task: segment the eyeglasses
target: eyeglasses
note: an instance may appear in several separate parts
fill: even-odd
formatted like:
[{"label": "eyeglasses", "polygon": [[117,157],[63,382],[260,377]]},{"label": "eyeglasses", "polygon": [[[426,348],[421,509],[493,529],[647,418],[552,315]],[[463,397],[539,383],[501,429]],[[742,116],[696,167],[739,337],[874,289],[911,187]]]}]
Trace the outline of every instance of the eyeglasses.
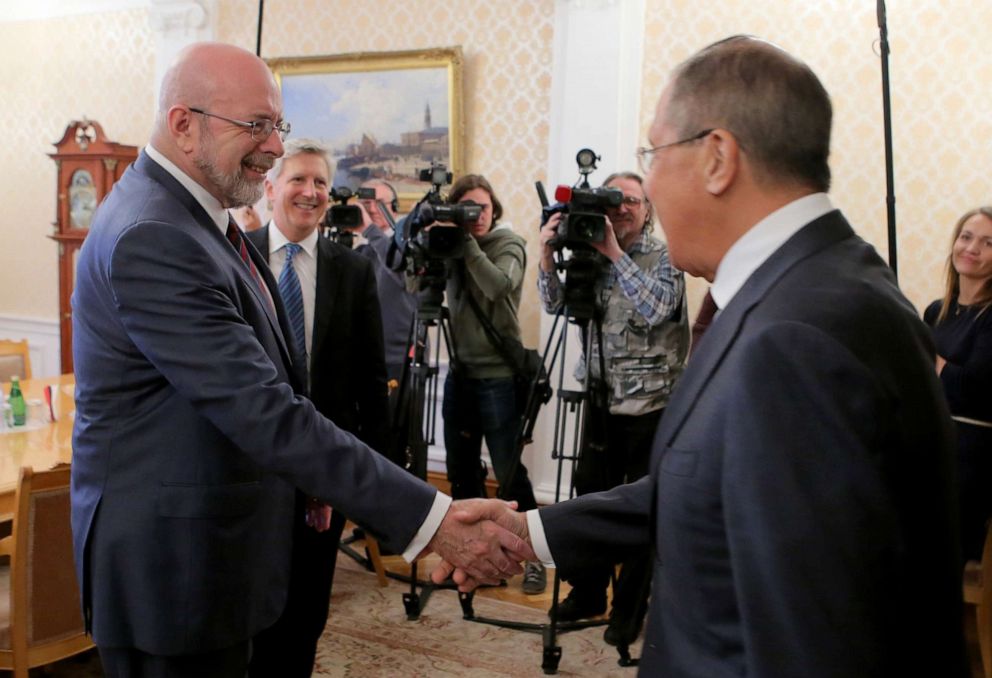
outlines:
[{"label": "eyeglasses", "polygon": [[651,148],[641,147],[637,149],[636,153],[642,173],[647,174],[651,167],[655,153],[663,149],[690,143],[701,139],[707,136],[713,132],[714,128],[705,129],[689,137],[680,140],[659,145]]},{"label": "eyeglasses", "polygon": [[274,130],[279,131],[280,141],[285,141],[291,130],[290,122],[282,121],[275,123],[267,119],[258,120],[253,122],[240,121],[216,114],[211,113],[201,109],[190,107],[190,111],[204,115],[220,119],[241,127],[250,128],[252,140],[261,143],[267,140]]},{"label": "eyeglasses", "polygon": [[[635,196],[624,195],[621,200],[622,204],[626,206],[631,209],[635,209],[641,205],[644,201],[642,199]],[[614,209],[619,208],[619,205],[615,208]]]}]

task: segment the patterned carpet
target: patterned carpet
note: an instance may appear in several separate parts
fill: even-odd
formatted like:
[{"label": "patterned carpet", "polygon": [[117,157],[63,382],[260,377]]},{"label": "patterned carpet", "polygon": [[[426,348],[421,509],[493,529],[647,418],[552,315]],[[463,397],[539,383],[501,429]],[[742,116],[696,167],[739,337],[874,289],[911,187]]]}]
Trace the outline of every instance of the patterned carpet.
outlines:
[{"label": "patterned carpet", "polygon": [[[414,678],[432,676],[469,676],[483,678],[544,676],[541,666],[543,646],[540,634],[514,630],[463,620],[456,591],[434,591],[418,621],[407,621],[401,595],[409,589],[408,585],[392,580],[386,588],[379,588],[374,575],[359,570],[349,561],[339,559],[329,622],[320,644],[314,676]],[[616,650],[602,642],[602,626],[560,634],[558,641],[563,650],[557,676],[634,677],[637,669],[618,667]],[[473,607],[477,616],[525,622],[542,623],[548,620],[541,610],[476,596]],[[639,643],[631,649],[635,657],[639,652]]]},{"label": "patterned carpet", "polygon": [[[407,621],[402,596],[410,586],[391,579],[387,587],[380,588],[374,576],[343,555],[338,560],[330,617],[319,646],[314,676],[348,678],[419,678],[423,677],[524,678],[542,676],[542,638],[538,634],[507,629],[463,620],[456,591],[435,590],[417,621]],[[582,676],[634,678],[637,669],[618,667],[616,651],[602,641],[603,626],[560,634],[557,640],[563,651],[557,675],[567,678]],[[60,678],[101,678],[102,670],[95,650],[30,672],[33,677]],[[533,623],[548,622],[544,611],[476,596],[473,605],[476,616]],[[640,642],[631,648],[634,657],[639,655]],[[9,673],[0,670],[0,678]]]}]

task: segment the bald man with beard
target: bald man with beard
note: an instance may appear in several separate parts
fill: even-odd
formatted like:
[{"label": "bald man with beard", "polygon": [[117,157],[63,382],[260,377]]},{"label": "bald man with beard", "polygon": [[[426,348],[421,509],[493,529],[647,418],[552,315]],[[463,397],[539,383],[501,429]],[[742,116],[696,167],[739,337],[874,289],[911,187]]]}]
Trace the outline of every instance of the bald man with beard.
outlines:
[{"label": "bald man with beard", "polygon": [[254,636],[274,623],[286,604],[296,489],[345,513],[409,561],[428,550],[436,550],[490,581],[523,571],[518,562],[534,555],[519,539],[491,523],[468,527],[449,517],[452,500],[391,463],[319,414],[306,397],[305,356],[293,338],[276,284],[263,258],[228,217],[227,210],[258,201],[266,172],[281,155],[289,126],[282,118],[281,94],[267,65],[249,52],[229,45],[202,43],[186,48],[164,77],[151,141],[99,209],[79,258],[73,319],[76,398],[71,495],[74,550],[85,621],[97,645],[106,676],[244,677]]}]

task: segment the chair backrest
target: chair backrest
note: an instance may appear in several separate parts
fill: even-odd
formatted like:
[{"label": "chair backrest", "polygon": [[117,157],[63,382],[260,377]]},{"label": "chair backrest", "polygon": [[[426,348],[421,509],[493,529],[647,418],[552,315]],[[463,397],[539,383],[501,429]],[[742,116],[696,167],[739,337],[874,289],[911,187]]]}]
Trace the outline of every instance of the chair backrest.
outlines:
[{"label": "chair backrest", "polygon": [[15,341],[0,339],[0,382],[10,381],[11,377],[16,375],[22,379],[32,379],[28,340]]},{"label": "chair backrest", "polygon": [[10,613],[10,646],[16,659],[19,654],[33,667],[32,648],[45,644],[48,662],[87,649],[91,644],[85,633],[81,611],[79,590],[74,570],[70,518],[70,467],[62,465],[51,470],[34,473],[31,468],[22,468],[16,495],[16,505],[12,529],[13,546],[10,563],[11,608]]}]

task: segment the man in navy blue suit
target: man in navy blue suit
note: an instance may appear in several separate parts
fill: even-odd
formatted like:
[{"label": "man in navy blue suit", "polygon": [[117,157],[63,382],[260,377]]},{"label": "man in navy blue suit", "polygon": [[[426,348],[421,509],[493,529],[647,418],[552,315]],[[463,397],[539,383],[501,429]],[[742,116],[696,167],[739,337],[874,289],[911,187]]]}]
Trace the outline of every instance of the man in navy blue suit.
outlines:
[{"label": "man in navy blue suit", "polygon": [[72,529],[84,614],[108,676],[245,676],[253,636],[275,623],[286,603],[296,489],[341,511],[409,560],[431,548],[490,581],[521,570],[518,560],[534,556],[525,543],[489,522],[470,529],[452,518],[448,498],[391,463],[321,415],[302,394],[306,387],[306,359],[289,326],[276,283],[261,256],[228,218],[227,209],[257,202],[266,172],[283,152],[284,123],[279,88],[265,63],[249,52],[229,45],[203,43],[186,48],[164,76],[152,140],[98,210],[79,259],[73,304],[76,399],[72,475]]},{"label": "man in navy blue suit", "polygon": [[[658,211],[674,265],[709,282],[719,312],[694,351],[655,436],[650,475],[635,483],[519,515],[501,509],[501,521],[532,541],[541,559],[573,569],[653,544],[655,574],[641,667],[642,675],[709,678],[802,676],[809,678],[918,675],[967,676],[961,632],[961,581],[953,514],[951,422],[933,368],[934,349],[926,329],[873,248],[858,237],[828,197],[831,103],[810,67],[768,42],[740,35],[709,46],[682,64],[661,96],[642,156],[648,195]],[[474,583],[456,570],[455,576],[465,589]]]},{"label": "man in navy blue suit", "polygon": [[[314,140],[291,139],[284,143],[285,154],[275,162],[265,181],[266,196],[273,206],[272,221],[247,236],[269,263],[273,276],[279,280],[287,308],[296,293],[288,287],[296,281],[308,371],[308,396],[320,413],[376,450],[383,453],[388,410],[382,324],[372,261],[321,235],[317,228],[327,207],[332,173],[326,149]],[[317,644],[326,623],[339,543],[346,519],[342,511],[334,511],[328,529],[313,524],[315,516],[323,516],[323,506],[306,508],[306,497],[297,492],[297,513],[290,528],[294,534],[292,568],[287,605],[277,623],[254,638],[249,676],[310,677],[313,668]]]}]

